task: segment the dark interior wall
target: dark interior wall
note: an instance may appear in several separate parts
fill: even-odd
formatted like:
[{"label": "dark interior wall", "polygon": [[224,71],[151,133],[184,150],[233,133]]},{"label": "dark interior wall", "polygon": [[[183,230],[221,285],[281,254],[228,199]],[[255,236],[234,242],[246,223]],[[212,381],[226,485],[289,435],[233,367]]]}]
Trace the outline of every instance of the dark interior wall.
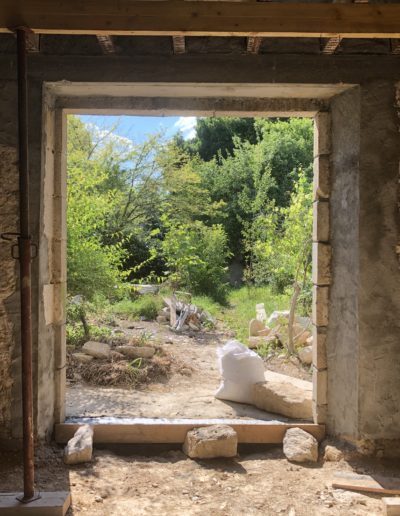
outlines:
[{"label": "dark interior wall", "polygon": [[[339,131],[334,159],[336,170],[342,169],[342,177],[334,176],[336,192],[338,225],[336,230],[338,249],[333,238],[333,260],[338,274],[349,279],[352,295],[347,299],[345,289],[333,278],[331,303],[342,304],[345,315],[342,321],[338,315],[334,326],[339,339],[330,342],[330,366],[328,398],[335,402],[328,408],[331,428],[339,433],[388,437],[399,431],[388,427],[393,407],[398,404],[400,390],[396,349],[398,330],[395,322],[399,307],[394,248],[397,232],[397,201],[393,192],[397,191],[398,139],[395,100],[395,84],[398,79],[398,58],[391,56],[307,56],[270,54],[266,55],[205,55],[159,56],[150,54],[127,56],[69,56],[32,55],[29,59],[31,180],[32,188],[32,232],[34,240],[39,238],[41,176],[43,172],[42,147],[42,81],[137,82],[282,83],[301,84],[361,84],[361,102],[356,92],[347,93],[332,102],[333,128]],[[9,246],[3,242],[0,247],[2,269],[6,273],[0,284],[0,351],[2,360],[0,385],[0,438],[18,437],[20,433],[19,359],[17,271],[15,262],[8,258]],[[0,150],[5,158],[0,161],[0,179],[2,187],[0,198],[1,231],[14,231],[17,225],[16,110],[16,58],[10,53],[0,57]],[[34,267],[34,333],[36,357],[45,335],[38,336],[38,263]],[[46,388],[43,381],[52,362],[48,364],[35,364],[35,391],[39,397]],[[350,234],[339,238],[339,233],[346,230],[345,219],[348,214],[359,219],[349,226]],[[367,422],[376,410],[382,424],[369,429]],[[347,408],[343,406],[347,401],[358,416],[350,421]],[[363,367],[340,367],[343,353],[350,364]],[[42,406],[46,417],[51,422],[51,407],[47,404]],[[344,397],[334,392],[340,382]],[[370,378],[373,378],[374,396],[370,396]],[[35,416],[42,417],[36,409],[41,405],[37,398]],[[346,147],[349,152],[341,155],[339,150]],[[386,321],[378,327],[383,313]],[[330,227],[335,227],[336,214]]]}]

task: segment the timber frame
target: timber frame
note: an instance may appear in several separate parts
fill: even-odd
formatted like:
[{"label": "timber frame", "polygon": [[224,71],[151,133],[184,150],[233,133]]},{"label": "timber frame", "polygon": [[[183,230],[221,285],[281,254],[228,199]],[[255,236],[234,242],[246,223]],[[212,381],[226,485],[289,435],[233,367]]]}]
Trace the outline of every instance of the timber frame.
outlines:
[{"label": "timber frame", "polygon": [[24,3],[13,0],[2,0],[0,8],[0,32],[9,32],[20,26],[27,27],[36,33],[49,34],[137,35],[178,36],[234,36],[267,37],[356,38],[400,38],[400,4],[294,3],[244,2],[192,1],[188,2],[179,0],[151,1],[120,0],[116,3],[105,0],[91,0],[71,2],[67,0],[54,1],[50,0],[30,0]]}]

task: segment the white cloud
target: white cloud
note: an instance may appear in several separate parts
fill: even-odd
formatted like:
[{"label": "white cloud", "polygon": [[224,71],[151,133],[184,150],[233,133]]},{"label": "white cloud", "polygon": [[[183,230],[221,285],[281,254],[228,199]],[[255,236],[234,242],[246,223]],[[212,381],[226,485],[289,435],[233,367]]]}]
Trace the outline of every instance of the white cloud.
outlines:
[{"label": "white cloud", "polygon": [[191,117],[181,117],[175,122],[174,127],[175,127],[182,132],[184,139],[187,140],[194,138],[196,135],[196,124],[197,118],[193,116],[189,116]]}]

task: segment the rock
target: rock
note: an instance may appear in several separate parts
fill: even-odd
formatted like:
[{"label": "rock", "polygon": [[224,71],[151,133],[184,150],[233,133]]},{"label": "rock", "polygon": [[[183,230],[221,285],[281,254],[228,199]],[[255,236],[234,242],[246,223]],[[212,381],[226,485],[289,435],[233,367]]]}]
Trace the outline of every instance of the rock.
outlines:
[{"label": "rock", "polygon": [[165,324],[169,323],[169,319],[166,315],[162,314],[164,315],[158,315],[156,319],[156,321],[160,324]]},{"label": "rock", "polygon": [[252,386],[252,402],[256,407],[266,411],[286,416],[291,418],[304,419],[312,419],[312,382],[302,380],[278,373],[270,371],[265,371],[265,382],[257,383]]},{"label": "rock", "polygon": [[317,462],[318,458],[318,441],[310,434],[299,428],[291,428],[286,431],[283,441],[283,451],[287,459],[294,462]]},{"label": "rock", "polygon": [[305,346],[305,347],[299,350],[298,355],[300,360],[303,364],[310,365],[312,362],[312,346]]},{"label": "rock", "polygon": [[138,346],[124,345],[116,347],[116,351],[127,357],[132,358],[151,358],[155,353],[155,348],[150,346]]},{"label": "rock", "polygon": [[265,329],[265,324],[261,321],[257,319],[251,319],[249,323],[249,337],[255,336],[259,336],[259,331],[261,331]]},{"label": "rock", "polygon": [[331,445],[326,445],[325,448],[324,455],[324,459],[325,461],[338,462],[343,459],[343,455],[342,451],[335,447]]},{"label": "rock", "polygon": [[171,311],[169,306],[163,308],[159,315],[164,315],[169,317],[170,315],[170,311]]},{"label": "rock", "polygon": [[254,349],[263,344],[266,343],[266,338],[261,336],[252,336],[248,338],[248,346],[250,349]]},{"label": "rock", "polygon": [[294,343],[298,346],[305,345],[307,341],[307,340],[311,335],[311,334],[308,330],[304,330],[304,328],[300,325],[296,323],[295,323],[293,327]]},{"label": "rock", "polygon": [[115,361],[118,361],[123,359],[126,357],[123,354],[113,350],[110,353],[110,358]]},{"label": "rock", "polygon": [[300,325],[303,329],[307,329],[309,328],[311,324],[311,320],[310,317],[308,317],[296,316],[295,319],[296,323]]},{"label": "rock", "polygon": [[258,303],[260,304],[256,304],[256,319],[262,322],[265,322],[267,318],[265,309],[264,304],[265,303]]},{"label": "rock", "polygon": [[93,360],[94,357],[83,353],[73,353],[72,355],[73,359],[77,361],[79,363],[87,363]]},{"label": "rock", "polygon": [[287,310],[285,311],[274,311],[270,316],[268,319],[267,324],[269,326],[273,325],[279,322],[279,319],[283,318],[288,319],[289,317],[289,311]]},{"label": "rock", "polygon": [[233,457],[237,455],[237,445],[238,441],[236,431],[231,427],[227,425],[210,425],[212,426],[198,428],[188,431],[183,446],[183,452],[191,458],[207,459],[205,458]]},{"label": "rock", "polygon": [[267,325],[265,328],[259,331],[258,332],[258,336],[268,336],[270,334],[271,330]]},{"label": "rock", "polygon": [[77,431],[75,432],[74,437],[69,440],[64,450],[64,464],[78,464],[91,461],[93,448],[93,429],[90,425],[86,424],[79,427]]},{"label": "rock", "polygon": [[200,327],[190,321],[189,321],[188,325],[191,330],[196,331],[200,331]]},{"label": "rock", "polygon": [[306,344],[312,346],[313,342],[313,337],[312,335],[308,338],[307,339]]},{"label": "rock", "polygon": [[83,345],[82,350],[85,354],[92,356],[96,358],[104,359],[109,357],[110,351],[110,347],[108,344],[99,342],[92,341],[88,341]]}]

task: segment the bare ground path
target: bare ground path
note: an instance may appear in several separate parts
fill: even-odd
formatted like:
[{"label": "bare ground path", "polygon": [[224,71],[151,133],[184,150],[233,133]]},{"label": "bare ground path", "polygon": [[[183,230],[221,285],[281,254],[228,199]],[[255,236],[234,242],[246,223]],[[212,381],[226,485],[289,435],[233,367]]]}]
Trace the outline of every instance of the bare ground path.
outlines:
[{"label": "bare ground path", "polygon": [[179,365],[168,379],[158,383],[154,383],[137,389],[93,386],[80,383],[72,383],[68,386],[66,398],[66,417],[77,416],[98,417],[102,416],[190,418],[234,418],[238,417],[285,421],[283,417],[272,415],[248,405],[218,400],[213,397],[220,383],[220,375],[217,364],[217,347],[223,344],[230,338],[228,334],[218,330],[203,331],[180,335],[170,331],[168,327],[152,322],[129,323],[125,321],[119,321],[126,336],[135,336],[144,331],[152,334],[150,342],[154,342],[174,357],[174,362]]}]

